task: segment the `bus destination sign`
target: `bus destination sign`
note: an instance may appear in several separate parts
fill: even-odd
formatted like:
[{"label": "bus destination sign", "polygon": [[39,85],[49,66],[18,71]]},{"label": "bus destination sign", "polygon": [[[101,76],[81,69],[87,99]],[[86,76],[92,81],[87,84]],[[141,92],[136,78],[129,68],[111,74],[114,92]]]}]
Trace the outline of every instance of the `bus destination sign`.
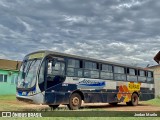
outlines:
[{"label": "bus destination sign", "polygon": [[44,57],[44,53],[37,53],[35,54],[29,55],[29,59],[42,58]]}]

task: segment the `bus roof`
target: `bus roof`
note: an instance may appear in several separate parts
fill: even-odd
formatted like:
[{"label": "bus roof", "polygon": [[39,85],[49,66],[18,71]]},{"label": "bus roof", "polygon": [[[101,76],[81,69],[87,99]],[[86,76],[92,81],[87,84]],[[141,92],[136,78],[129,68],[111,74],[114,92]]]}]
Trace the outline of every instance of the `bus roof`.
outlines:
[{"label": "bus roof", "polygon": [[63,56],[73,58],[84,60],[86,60],[96,62],[109,64],[114,65],[125,67],[130,67],[131,68],[144,70],[151,71],[153,70],[148,70],[144,68],[140,67],[137,67],[129,65],[121,64],[113,62],[111,62],[103,60],[94,59],[94,58],[85,57],[74,55],[63,53],[57,52],[46,50],[41,50],[39,51],[33,52],[29,54],[25,55],[27,56],[38,53],[44,53],[44,56],[46,56],[50,54],[53,55],[59,56]]}]

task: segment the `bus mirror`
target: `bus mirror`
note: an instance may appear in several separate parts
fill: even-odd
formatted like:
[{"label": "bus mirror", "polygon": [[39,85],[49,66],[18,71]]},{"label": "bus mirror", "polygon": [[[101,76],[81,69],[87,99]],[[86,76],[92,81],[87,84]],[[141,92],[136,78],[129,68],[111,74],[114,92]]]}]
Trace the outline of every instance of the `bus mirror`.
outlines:
[{"label": "bus mirror", "polygon": [[51,74],[52,72],[52,62],[49,62],[48,65],[48,74]]}]

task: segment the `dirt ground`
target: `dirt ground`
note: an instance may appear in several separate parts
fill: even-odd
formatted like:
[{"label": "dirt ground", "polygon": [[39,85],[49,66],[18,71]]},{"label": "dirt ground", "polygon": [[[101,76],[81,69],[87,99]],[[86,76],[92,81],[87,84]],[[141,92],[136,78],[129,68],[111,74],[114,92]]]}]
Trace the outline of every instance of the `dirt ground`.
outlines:
[{"label": "dirt ground", "polygon": [[[107,104],[106,102],[106,104],[102,103],[83,103],[81,109],[79,110],[94,110],[98,109],[99,110],[114,111],[160,111],[160,106],[156,106],[147,104],[145,104],[142,102],[137,106],[128,106],[124,103],[121,103],[115,106]],[[49,105],[43,105],[29,104],[25,103],[25,105],[22,101],[23,104],[21,104],[23,107],[29,110],[30,109],[37,109],[48,110],[51,109],[47,106]],[[61,110],[66,110],[68,109],[66,105],[60,105],[58,109]],[[14,104],[18,104],[16,103],[20,104],[20,102],[19,101]]]},{"label": "dirt ground", "polygon": [[115,106],[107,104],[98,104],[100,103],[96,104],[98,103],[94,104],[84,104],[83,103],[82,108],[84,107],[86,109],[100,109],[108,111],[160,111],[160,106],[155,106],[147,104],[143,104],[142,102],[137,106],[128,106],[124,103],[119,103],[119,104]]},{"label": "dirt ground", "polygon": [[[138,106],[128,106],[124,103],[121,103],[115,106],[107,104],[106,102],[106,104],[98,103],[82,103],[82,106],[80,110],[88,110],[86,111],[94,110],[98,110],[115,111],[160,111],[160,106],[157,106],[153,105],[145,104],[142,102],[140,102]],[[1,101],[0,103],[1,105],[5,105],[7,107],[5,107],[2,109],[2,106],[0,110],[10,110],[9,109],[10,106],[11,110],[14,110],[14,108],[17,110],[40,110],[44,111],[43,110],[47,111],[51,109],[47,106],[49,105],[42,105],[30,104],[15,100],[14,101],[10,101],[4,100],[6,101]],[[60,105],[58,109],[59,110],[68,110],[67,106],[65,105]],[[8,105],[8,109],[4,109],[7,108]]]}]

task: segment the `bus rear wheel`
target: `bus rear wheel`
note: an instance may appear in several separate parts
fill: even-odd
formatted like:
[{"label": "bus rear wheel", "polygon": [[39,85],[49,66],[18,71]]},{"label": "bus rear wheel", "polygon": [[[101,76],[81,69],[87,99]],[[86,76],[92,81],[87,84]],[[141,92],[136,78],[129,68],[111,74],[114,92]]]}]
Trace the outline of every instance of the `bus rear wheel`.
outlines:
[{"label": "bus rear wheel", "polygon": [[50,105],[48,106],[52,109],[50,110],[56,110],[54,109],[58,108],[59,105]]},{"label": "bus rear wheel", "polygon": [[127,105],[130,106],[137,106],[138,104],[139,98],[137,94],[135,93],[133,93],[131,97],[131,101],[130,102],[126,102]]},{"label": "bus rear wheel", "polygon": [[76,110],[80,108],[81,106],[82,100],[81,96],[77,93],[73,93],[70,98],[69,100],[69,104],[67,105],[70,110]]}]

